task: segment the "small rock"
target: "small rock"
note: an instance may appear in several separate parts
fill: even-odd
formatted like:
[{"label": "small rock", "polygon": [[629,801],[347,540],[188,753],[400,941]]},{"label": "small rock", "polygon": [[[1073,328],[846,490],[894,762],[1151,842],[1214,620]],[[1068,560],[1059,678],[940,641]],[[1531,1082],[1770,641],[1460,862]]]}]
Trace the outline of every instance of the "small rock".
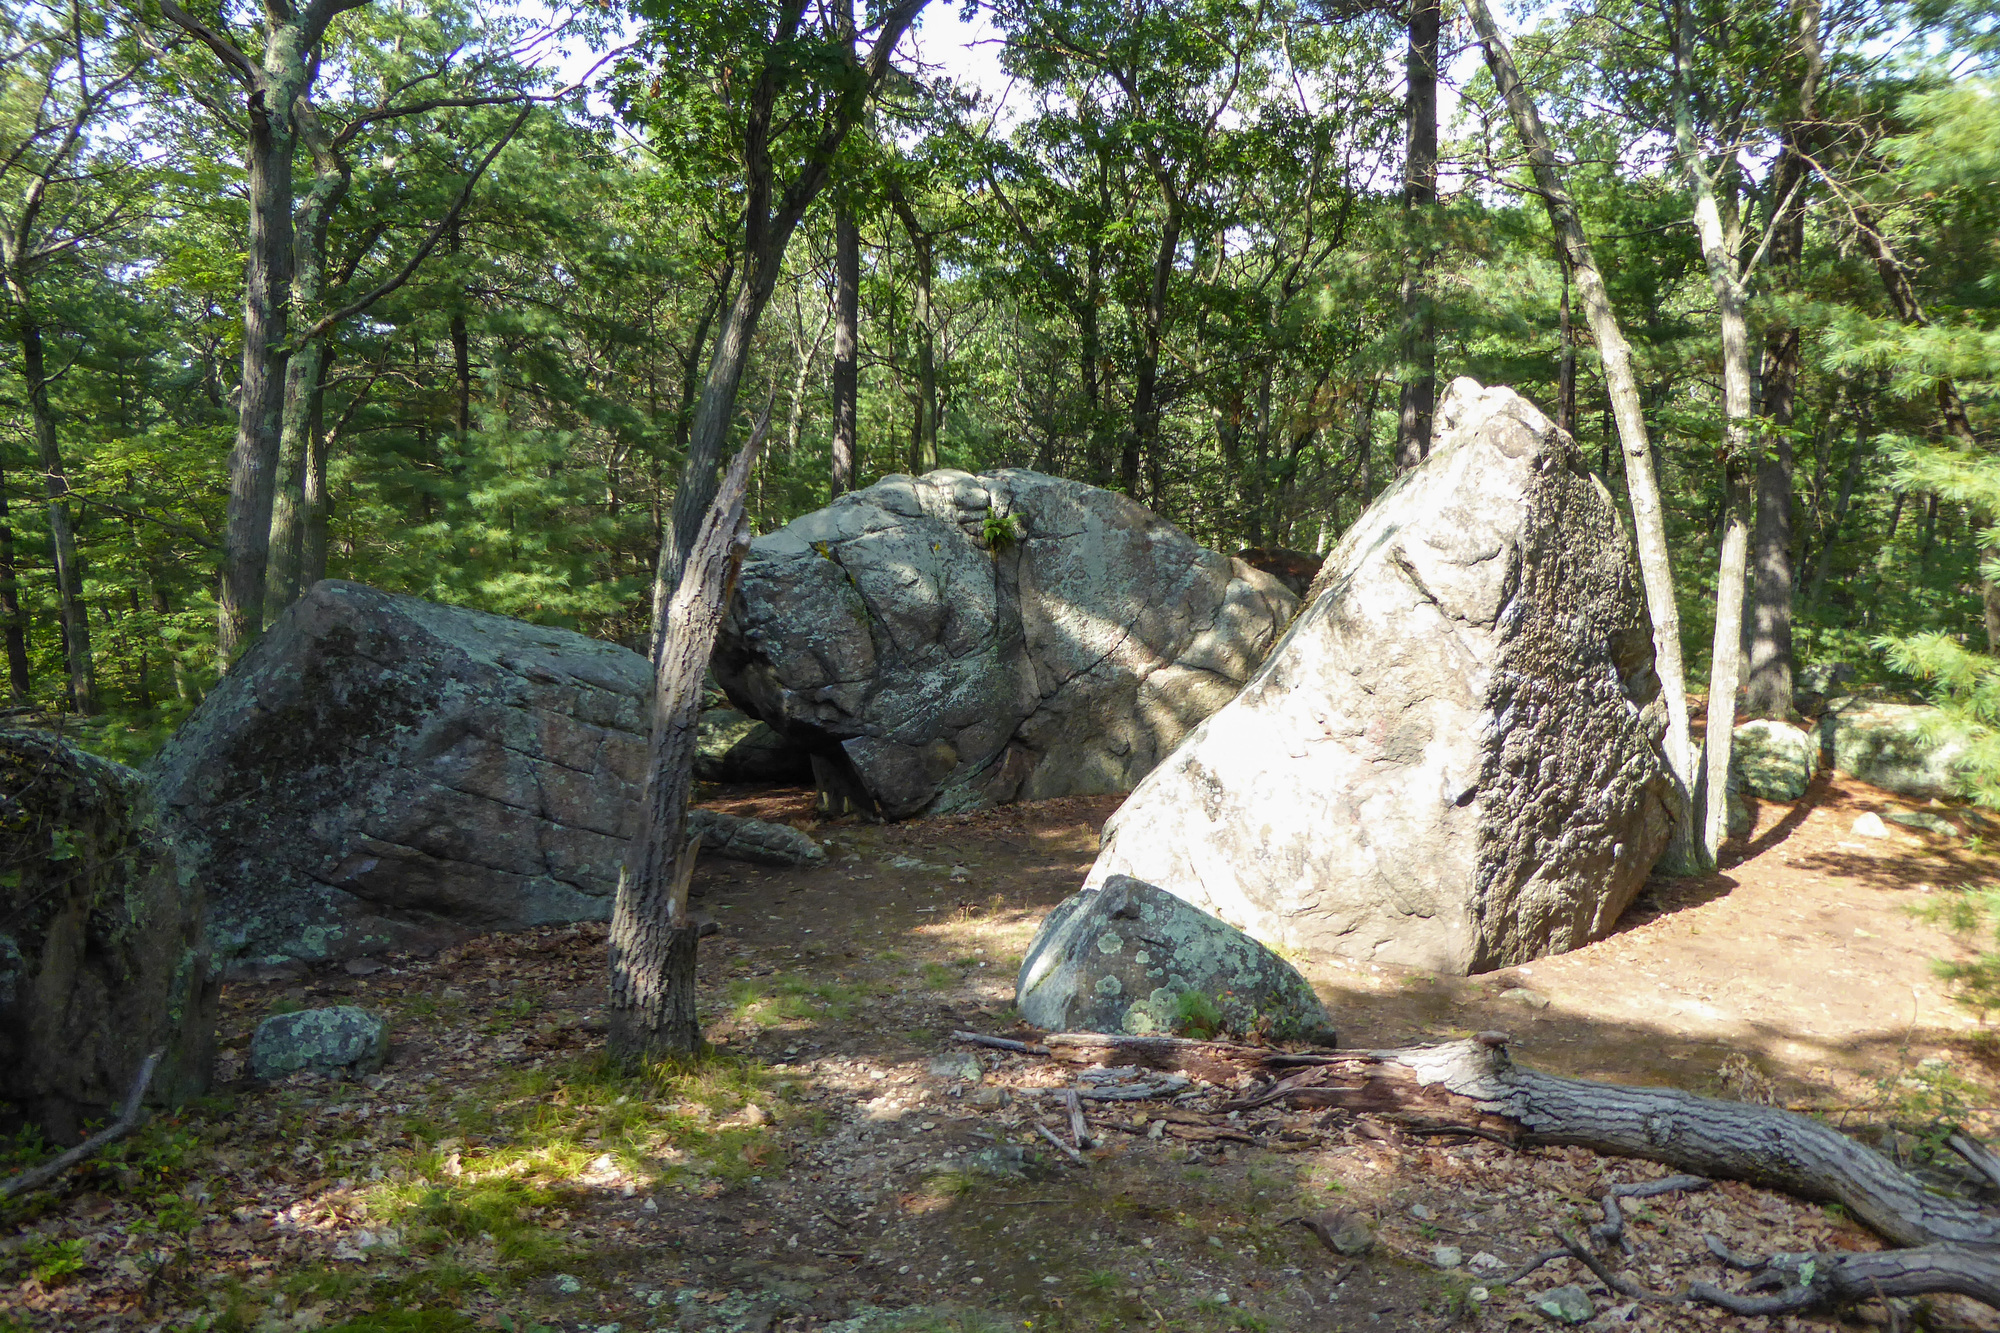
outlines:
[{"label": "small rock", "polygon": [[1866,812],[1856,817],[1851,827],[1851,832],[1857,836],[1879,839],[1886,838],[1890,835],[1887,827],[1880,816],[1872,812]]},{"label": "small rock", "polygon": [[1463,1261],[1462,1251],[1458,1247],[1446,1245],[1437,1245],[1433,1251],[1433,1262],[1436,1267],[1447,1270],[1459,1268]]},{"label": "small rock", "polygon": [[1430,1221],[1435,1215],[1432,1210],[1422,1203],[1412,1204],[1409,1210],[1411,1216],[1421,1221]]},{"label": "small rock", "polygon": [[266,1080],[307,1069],[330,1073],[347,1071],[371,1072],[381,1066],[388,1051],[388,1031],[381,1019],[357,1006],[337,1006],[274,1016],[261,1023],[252,1038],[250,1055],[253,1075]]},{"label": "small rock", "polygon": [[964,1159],[963,1168],[971,1173],[999,1178],[1018,1177],[1024,1175],[1028,1157],[1026,1149],[1016,1145],[999,1145],[972,1152]]},{"label": "small rock", "polygon": [[1537,1010],[1548,1008],[1551,1002],[1550,997],[1539,992],[1523,987],[1515,987],[1501,992],[1499,998],[1504,1001],[1512,1001]]},{"label": "small rock", "polygon": [[1484,1251],[1479,1251],[1470,1259],[1470,1264],[1473,1268],[1482,1269],[1498,1268],[1503,1266],[1503,1261],[1494,1254]]},{"label": "small rock", "polygon": [[1535,1302],[1536,1308],[1557,1322],[1572,1325],[1580,1325],[1595,1317],[1594,1303],[1578,1285],[1567,1285],[1543,1293]]},{"label": "small rock", "polygon": [[1906,827],[1923,830],[1949,838],[1957,838],[1958,829],[1944,818],[1926,811],[1894,811],[1882,816],[1887,820]]},{"label": "small rock", "polygon": [[1356,1212],[1336,1209],[1320,1214],[1317,1218],[1299,1218],[1328,1248],[1345,1257],[1358,1257],[1372,1249],[1375,1239],[1373,1231],[1364,1217]]},{"label": "small rock", "polygon": [[574,1295],[582,1292],[582,1284],[576,1277],[566,1274],[557,1274],[553,1280],[553,1287],[559,1293],[565,1295]]},{"label": "small rock", "polygon": [[975,1090],[970,1097],[971,1104],[982,1109],[995,1109],[1007,1106],[1011,1101],[1011,1094],[1007,1089],[994,1087],[982,1087]]},{"label": "small rock", "polygon": [[343,965],[343,970],[350,975],[359,977],[372,975],[386,970],[386,965],[373,959],[362,957],[348,959]]},{"label": "small rock", "polygon": [[926,1068],[933,1077],[959,1080],[971,1083],[977,1083],[983,1081],[984,1071],[977,1058],[968,1053],[942,1055],[931,1060]]}]

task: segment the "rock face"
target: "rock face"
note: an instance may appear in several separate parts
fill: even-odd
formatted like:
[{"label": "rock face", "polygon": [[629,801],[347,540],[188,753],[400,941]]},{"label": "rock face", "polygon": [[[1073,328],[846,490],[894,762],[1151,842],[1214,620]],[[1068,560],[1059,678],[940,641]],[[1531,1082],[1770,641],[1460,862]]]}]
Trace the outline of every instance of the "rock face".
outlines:
[{"label": "rock face", "polygon": [[1051,1031],[1090,1031],[1141,1035],[1177,1032],[1185,994],[1212,999],[1224,1032],[1337,1045],[1334,1029],[1310,984],[1286,961],[1234,927],[1151,885],[1125,876],[1112,876],[1100,887],[1073,894],[1050,913],[1031,944],[1017,978],[1017,1007],[1025,1021]]},{"label": "rock face", "polygon": [[643,772],[649,664],[629,650],[564,631],[380,592],[352,583],[325,580],[289,609],[229,673],[157,757],[151,768],[162,811],[187,866],[208,881],[217,939],[246,962],[337,957],[431,941],[470,929],[502,929],[607,917]]},{"label": "rock face", "polygon": [[1783,722],[1761,719],[1746,723],[1734,729],[1731,754],[1731,783],[1755,798],[1789,802],[1801,799],[1818,770],[1819,746],[1813,736]]},{"label": "rock face", "polygon": [[809,754],[786,742],[766,724],[733,709],[719,708],[705,710],[699,717],[698,747],[693,774],[700,780],[721,783],[811,783],[813,776]]},{"label": "rock face", "polygon": [[1823,759],[1837,771],[1901,795],[1925,799],[1958,795],[1957,764],[1967,749],[1965,738],[1955,733],[1937,708],[1851,700],[1829,704],[1819,723]]},{"label": "rock face", "polygon": [[219,984],[209,964],[201,881],[178,868],[172,849],[160,835],[144,782],[135,771],[90,755],[45,732],[0,732],[0,1097],[57,1142],[74,1142],[84,1120],[114,1117],[147,1054],[166,1051],[150,1089],[150,1100],[172,1103],[203,1092],[208,1085]]},{"label": "rock face", "polygon": [[1345,536],[1317,580],[1317,594],[1240,695],[1197,728],[1111,818],[1088,888],[1127,874],[1157,885],[1276,946],[1469,974],[1577,947],[1605,933],[1642,885],[1668,838],[1670,781],[1658,744],[1664,725],[1635,558],[1613,502],[1569,439],[1518,394],[1458,379],[1444,398],[1431,458],[1396,482]]},{"label": "rock face", "polygon": [[263,1021],[254,1032],[250,1047],[251,1068],[256,1078],[268,1080],[305,1069],[326,1073],[369,1072],[382,1067],[388,1051],[388,1030],[380,1018],[357,1006],[336,1006],[274,1016]]},{"label": "rock face", "polygon": [[813,754],[825,789],[850,782],[864,803],[893,818],[1040,797],[1126,791],[1242,684],[1295,609],[1295,599],[1273,578],[1194,542],[1125,496],[1023,470],[976,476],[944,469],[919,479],[895,475],[754,541],[714,658],[715,674],[734,701]]},{"label": "rock face", "polygon": [[802,866],[819,864],[825,860],[824,850],[808,835],[785,825],[698,809],[689,811],[688,833],[701,835],[704,853],[752,863],[781,866]]}]

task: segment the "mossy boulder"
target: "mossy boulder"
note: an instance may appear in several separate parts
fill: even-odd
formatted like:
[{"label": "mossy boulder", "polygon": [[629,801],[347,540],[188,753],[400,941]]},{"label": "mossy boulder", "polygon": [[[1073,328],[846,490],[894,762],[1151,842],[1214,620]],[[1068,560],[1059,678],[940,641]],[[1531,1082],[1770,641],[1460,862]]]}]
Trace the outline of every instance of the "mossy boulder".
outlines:
[{"label": "mossy boulder", "polygon": [[114,1115],[148,1054],[163,1051],[148,1100],[169,1105],[203,1092],[208,1085],[219,986],[209,962],[202,884],[182,869],[158,825],[145,783],[137,772],[79,749],[49,732],[0,730],[0,1099],[58,1143],[75,1140],[84,1122]]},{"label": "mossy boulder", "polygon": [[1960,794],[1959,764],[1968,750],[1968,737],[1937,707],[1845,700],[1829,704],[1819,723],[1823,758],[1837,771],[1897,794],[1918,799],[1940,798]]},{"label": "mossy boulder", "polygon": [[272,1079],[305,1069],[324,1073],[369,1072],[381,1068],[388,1051],[388,1028],[380,1018],[357,1006],[335,1006],[272,1016],[261,1023],[254,1033],[250,1047],[251,1072],[260,1079]]},{"label": "mossy boulder", "polygon": [[1113,876],[1100,887],[1079,892],[1057,906],[1044,921],[1024,960],[1017,981],[1017,1007],[1025,1020],[1043,1029],[1148,1035],[1175,1033],[1189,1014],[1202,1014],[1224,1032],[1332,1045],[1337,1041],[1332,1024],[1310,984],[1285,959],[1227,923],[1154,886],[1126,876]]},{"label": "mossy boulder", "polygon": [[1789,802],[1801,799],[1818,770],[1819,746],[1814,736],[1784,722],[1760,719],[1742,724],[1734,729],[1731,757],[1731,787],[1760,799]]}]

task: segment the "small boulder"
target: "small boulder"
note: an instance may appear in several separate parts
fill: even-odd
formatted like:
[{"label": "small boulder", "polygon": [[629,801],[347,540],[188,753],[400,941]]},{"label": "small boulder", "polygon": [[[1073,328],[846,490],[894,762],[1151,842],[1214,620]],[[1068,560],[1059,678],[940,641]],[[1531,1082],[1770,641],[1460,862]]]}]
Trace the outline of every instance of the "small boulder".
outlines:
[{"label": "small boulder", "polygon": [[796,867],[820,864],[825,860],[825,852],[810,836],[789,826],[702,809],[689,811],[688,827],[690,835],[700,834],[704,852],[735,860],[764,865]]},{"label": "small boulder", "polygon": [[272,1016],[258,1026],[250,1044],[251,1072],[259,1079],[269,1080],[303,1070],[332,1074],[372,1072],[382,1066],[388,1052],[388,1030],[383,1020],[357,1006],[335,1006]]},{"label": "small boulder", "polygon": [[1857,674],[1851,663],[1837,662],[1813,662],[1802,667],[1795,673],[1793,681],[1793,707],[1801,716],[1812,717],[1820,715],[1838,687],[1854,680]]},{"label": "small boulder", "polygon": [[1025,1021],[1050,1031],[1075,1030],[1143,1035],[1175,1032],[1190,994],[1212,1001],[1223,1031],[1334,1045],[1337,1037],[1321,1003],[1305,978],[1274,952],[1223,921],[1152,885],[1124,876],[1113,876],[1101,886],[1074,894],[1050,912],[1030,946],[1017,979],[1017,1006]]},{"label": "small boulder", "polygon": [[785,741],[768,725],[731,708],[711,708],[700,714],[694,774],[700,780],[719,783],[812,783],[813,771],[809,754]]},{"label": "small boulder", "polygon": [[1820,720],[1822,757],[1834,770],[1904,796],[1927,800],[1955,795],[1959,789],[1958,766],[1968,747],[1968,738],[1936,707],[1856,701],[1830,707]]},{"label": "small boulder", "polygon": [[1757,798],[1787,802],[1800,800],[1819,768],[1819,746],[1811,735],[1783,722],[1761,719],[1742,724],[1734,730],[1731,755],[1731,779],[1740,789]]},{"label": "small boulder", "polygon": [[1865,812],[1855,818],[1851,826],[1851,831],[1854,835],[1874,839],[1881,839],[1889,837],[1889,830],[1881,817],[1873,812]]},{"label": "small boulder", "polygon": [[1580,1286],[1568,1285],[1547,1291],[1534,1299],[1535,1307],[1557,1323],[1569,1325],[1580,1325],[1588,1322],[1597,1315],[1594,1304]]},{"label": "small boulder", "polygon": [[1883,814],[1885,819],[1903,826],[1939,835],[1948,838],[1957,838],[1960,832],[1951,822],[1936,814],[1926,811],[1893,811]]}]

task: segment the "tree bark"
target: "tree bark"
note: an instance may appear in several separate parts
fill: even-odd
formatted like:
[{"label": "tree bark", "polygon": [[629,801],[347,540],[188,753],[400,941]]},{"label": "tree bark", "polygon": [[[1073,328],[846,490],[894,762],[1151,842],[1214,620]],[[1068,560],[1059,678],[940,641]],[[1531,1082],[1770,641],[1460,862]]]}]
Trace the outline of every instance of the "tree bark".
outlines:
[{"label": "tree bark", "polygon": [[1181,231],[1180,205],[1177,194],[1162,178],[1162,191],[1165,215],[1139,323],[1139,343],[1135,372],[1132,427],[1125,437],[1119,464],[1120,489],[1135,499],[1139,496],[1141,462],[1157,447],[1162,415],[1159,393],[1159,362],[1165,334],[1168,302]]},{"label": "tree bark", "polygon": [[1807,591],[1806,602],[1809,607],[1817,607],[1821,602],[1828,577],[1835,543],[1848,510],[1866,458],[1872,447],[1872,398],[1857,386],[1854,414],[1855,440],[1843,472],[1838,493],[1819,543],[1813,574]]},{"label": "tree bark", "polygon": [[[1792,718],[1793,602],[1795,593],[1793,493],[1794,450],[1791,437],[1801,365],[1801,331],[1781,315],[1766,330],[1762,372],[1764,417],[1773,428],[1758,464],[1747,710],[1753,718]],[[1818,84],[1823,63],[1820,50],[1821,0],[1799,0],[1795,6],[1803,73],[1797,103],[1783,130],[1784,145],[1771,184],[1774,200],[1769,262],[1777,284],[1796,285],[1804,247],[1804,188],[1809,178]]]},{"label": "tree bark", "polygon": [[1403,381],[1401,387],[1396,459],[1399,473],[1414,467],[1429,455],[1436,393],[1435,315],[1429,280],[1434,250],[1431,232],[1437,192],[1437,65],[1442,12],[1440,0],[1410,0],[1408,27],[1405,185],[1403,205],[1406,249],[1401,291]]},{"label": "tree bark", "polygon": [[1563,284],[1559,312],[1559,347],[1557,389],[1557,425],[1574,438],[1577,428],[1577,368],[1576,345],[1572,323],[1570,291],[1571,284],[1568,263],[1559,255]]},{"label": "tree bark", "polygon": [[26,290],[20,286],[18,276],[9,274],[18,308],[18,337],[23,359],[22,372],[29,399],[31,419],[48,500],[48,521],[62,626],[71,706],[80,714],[90,715],[98,712],[88,611],[82,595],[82,573],[76,548],[67,498],[70,490],[60,452],[52,406],[49,400],[42,329],[29,310]]},{"label": "tree bark", "polygon": [[918,382],[913,435],[912,472],[921,476],[939,467],[938,441],[939,405],[933,302],[935,275],[935,236],[923,228],[900,186],[891,181],[887,195],[911,241],[915,257],[914,288],[914,331],[918,357]]},{"label": "tree bark", "polygon": [[831,380],[833,431],[831,450],[830,498],[854,489],[858,405],[859,232],[852,205],[843,199],[836,204],[835,217],[836,246],[835,261],[835,324]]},{"label": "tree bark", "polygon": [[1671,874],[1701,873],[1713,864],[1703,852],[1690,807],[1695,780],[1678,613],[1659,489],[1630,353],[1572,199],[1559,176],[1555,155],[1535,105],[1520,78],[1510,51],[1484,0],[1466,0],[1487,59],[1528,155],[1536,184],[1573,274],[1576,290],[1597,345],[1624,457],[1628,493],[1655,646],[1655,664],[1668,714],[1664,753],[1676,782],[1676,828],[1662,863]]},{"label": "tree bark", "polygon": [[0,621],[4,621],[4,641],[8,670],[10,705],[18,707],[29,704],[32,697],[32,682],[26,648],[26,620],[18,595],[18,578],[15,539],[9,516],[4,471],[0,471]]},{"label": "tree bark", "polygon": [[655,657],[649,764],[639,818],[617,889],[609,940],[609,1049],[615,1058],[634,1061],[695,1052],[703,1045],[695,994],[697,926],[687,915],[687,895],[700,839],[687,836],[687,816],[705,672],[750,536],[743,509],[750,470],[769,425],[769,404],[760,422],[731,465],[701,527],[668,608],[665,632]]}]

